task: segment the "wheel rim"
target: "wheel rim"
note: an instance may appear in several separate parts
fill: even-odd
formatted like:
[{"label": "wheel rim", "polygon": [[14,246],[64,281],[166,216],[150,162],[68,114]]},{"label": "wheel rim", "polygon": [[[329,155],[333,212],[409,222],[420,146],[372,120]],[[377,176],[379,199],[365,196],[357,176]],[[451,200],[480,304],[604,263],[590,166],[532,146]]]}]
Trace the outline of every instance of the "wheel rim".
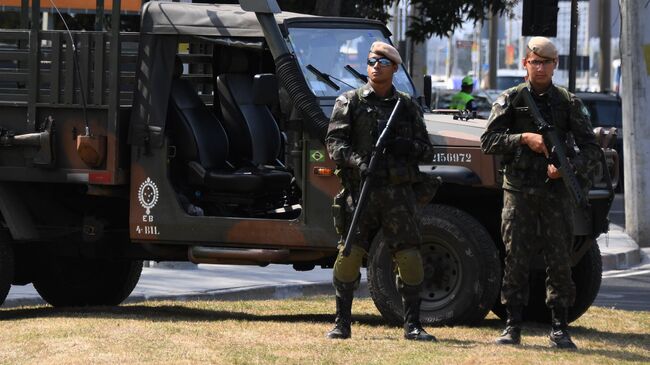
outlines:
[{"label": "wheel rim", "polygon": [[462,275],[462,266],[461,261],[456,252],[447,242],[429,242],[422,245],[421,250],[425,275],[420,296],[421,295],[422,300],[421,309],[427,311],[431,311],[439,309],[446,306],[455,298],[461,287]]}]

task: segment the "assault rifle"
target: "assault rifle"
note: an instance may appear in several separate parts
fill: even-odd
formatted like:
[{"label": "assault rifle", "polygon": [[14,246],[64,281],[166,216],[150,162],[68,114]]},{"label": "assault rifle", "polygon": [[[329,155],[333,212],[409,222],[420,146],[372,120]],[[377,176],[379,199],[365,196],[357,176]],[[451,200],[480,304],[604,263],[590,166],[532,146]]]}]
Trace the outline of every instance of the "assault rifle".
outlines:
[{"label": "assault rifle", "polygon": [[352,246],[352,239],[353,233],[356,229],[361,215],[367,203],[370,188],[373,182],[373,174],[377,167],[378,162],[385,154],[385,148],[391,132],[391,127],[396,117],[402,102],[402,98],[398,98],[397,102],[390,116],[384,129],[377,140],[367,169],[367,175],[362,184],[361,190],[349,229],[346,236],[343,252],[343,256],[347,257],[350,254]]},{"label": "assault rifle", "polygon": [[588,208],[588,201],[575,174],[566,152],[566,144],[559,136],[555,127],[545,121],[536,105],[528,88],[524,87],[519,91],[512,104],[517,105],[522,101],[527,106],[536,127],[543,137],[544,142],[549,153],[549,162],[553,164],[560,172],[563,182],[573,202],[577,207],[584,208]]}]

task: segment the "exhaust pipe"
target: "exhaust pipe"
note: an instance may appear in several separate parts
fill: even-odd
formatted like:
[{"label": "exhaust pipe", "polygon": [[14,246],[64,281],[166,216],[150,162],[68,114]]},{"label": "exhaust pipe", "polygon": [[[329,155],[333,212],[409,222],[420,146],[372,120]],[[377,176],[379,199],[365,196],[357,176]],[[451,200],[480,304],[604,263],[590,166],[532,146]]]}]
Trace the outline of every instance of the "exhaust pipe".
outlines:
[{"label": "exhaust pipe", "polygon": [[45,120],[40,132],[15,135],[12,131],[2,130],[0,132],[0,146],[8,147],[17,146],[34,147],[38,149],[37,153],[33,157],[33,164],[45,167],[51,167],[54,162],[54,149],[52,140],[54,135],[54,119],[49,115]]}]

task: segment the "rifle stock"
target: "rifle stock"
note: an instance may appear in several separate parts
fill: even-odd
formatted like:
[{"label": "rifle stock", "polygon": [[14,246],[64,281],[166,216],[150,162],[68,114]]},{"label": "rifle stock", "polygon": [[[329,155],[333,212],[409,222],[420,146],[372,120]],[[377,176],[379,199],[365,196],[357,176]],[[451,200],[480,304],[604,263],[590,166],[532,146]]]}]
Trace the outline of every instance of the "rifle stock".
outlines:
[{"label": "rifle stock", "polygon": [[343,252],[343,256],[347,257],[351,253],[353,232],[354,232],[367,202],[370,188],[373,182],[373,174],[379,161],[385,153],[385,146],[389,136],[391,127],[396,117],[402,102],[402,98],[398,98],[395,106],[390,116],[384,129],[378,138],[368,166],[367,175],[362,184],[361,191],[354,211],[352,220],[346,236]]},{"label": "rifle stock", "polygon": [[526,87],[519,91],[512,104],[517,106],[521,100],[528,108],[534,123],[543,137],[545,143],[550,154],[555,155],[550,162],[559,170],[564,184],[569,193],[574,204],[579,207],[584,208],[588,207],[588,201],[573,170],[565,150],[566,144],[560,138],[554,126],[545,121],[536,105],[528,88]]}]

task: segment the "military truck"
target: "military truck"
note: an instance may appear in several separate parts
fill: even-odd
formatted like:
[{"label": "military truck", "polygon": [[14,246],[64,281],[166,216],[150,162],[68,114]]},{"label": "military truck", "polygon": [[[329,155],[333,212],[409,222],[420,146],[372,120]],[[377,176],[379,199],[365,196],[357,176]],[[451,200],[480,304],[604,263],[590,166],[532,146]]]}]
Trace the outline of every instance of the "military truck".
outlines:
[{"label": "military truck", "polygon": [[[39,0],[33,0],[29,29],[0,30],[2,39],[0,80],[0,210],[2,221],[0,252],[0,298],[3,302],[11,285],[33,284],[44,300],[54,306],[119,305],[137,284],[144,260],[247,265],[287,264],[300,271],[333,266],[339,238],[332,227],[331,204],[340,186],[322,140],[337,95],[366,83],[365,60],[370,44],[377,39],[389,42],[390,33],[381,22],[363,19],[320,17],[282,12],[274,1],[241,0],[241,5],[216,5],[149,1],[142,7],[140,33],[120,32],[120,1],[113,0],[109,31],[78,31],[40,30]],[[504,251],[499,232],[501,201],[499,159],[481,154],[478,139],[485,127],[485,121],[426,113],[426,124],[436,151],[435,159],[420,171],[444,179],[438,193],[420,212],[424,241],[422,247],[426,279],[422,292],[422,319],[429,324],[478,324],[491,309],[503,316],[498,300]],[[570,319],[579,317],[593,302],[600,284],[601,260],[595,238],[607,230],[607,215],[613,194],[602,175],[595,181],[605,187],[590,191],[592,223],[576,234],[573,262],[578,298]],[[402,310],[396,287],[394,265],[380,234],[367,260],[369,293],[387,322],[400,323]],[[527,318],[546,320],[542,266],[531,276],[532,296]],[[395,77],[396,88],[417,95],[411,80],[402,66]],[[612,165],[612,150],[603,155],[603,171],[618,171]],[[430,104],[430,95],[421,96],[424,109]]]}]

